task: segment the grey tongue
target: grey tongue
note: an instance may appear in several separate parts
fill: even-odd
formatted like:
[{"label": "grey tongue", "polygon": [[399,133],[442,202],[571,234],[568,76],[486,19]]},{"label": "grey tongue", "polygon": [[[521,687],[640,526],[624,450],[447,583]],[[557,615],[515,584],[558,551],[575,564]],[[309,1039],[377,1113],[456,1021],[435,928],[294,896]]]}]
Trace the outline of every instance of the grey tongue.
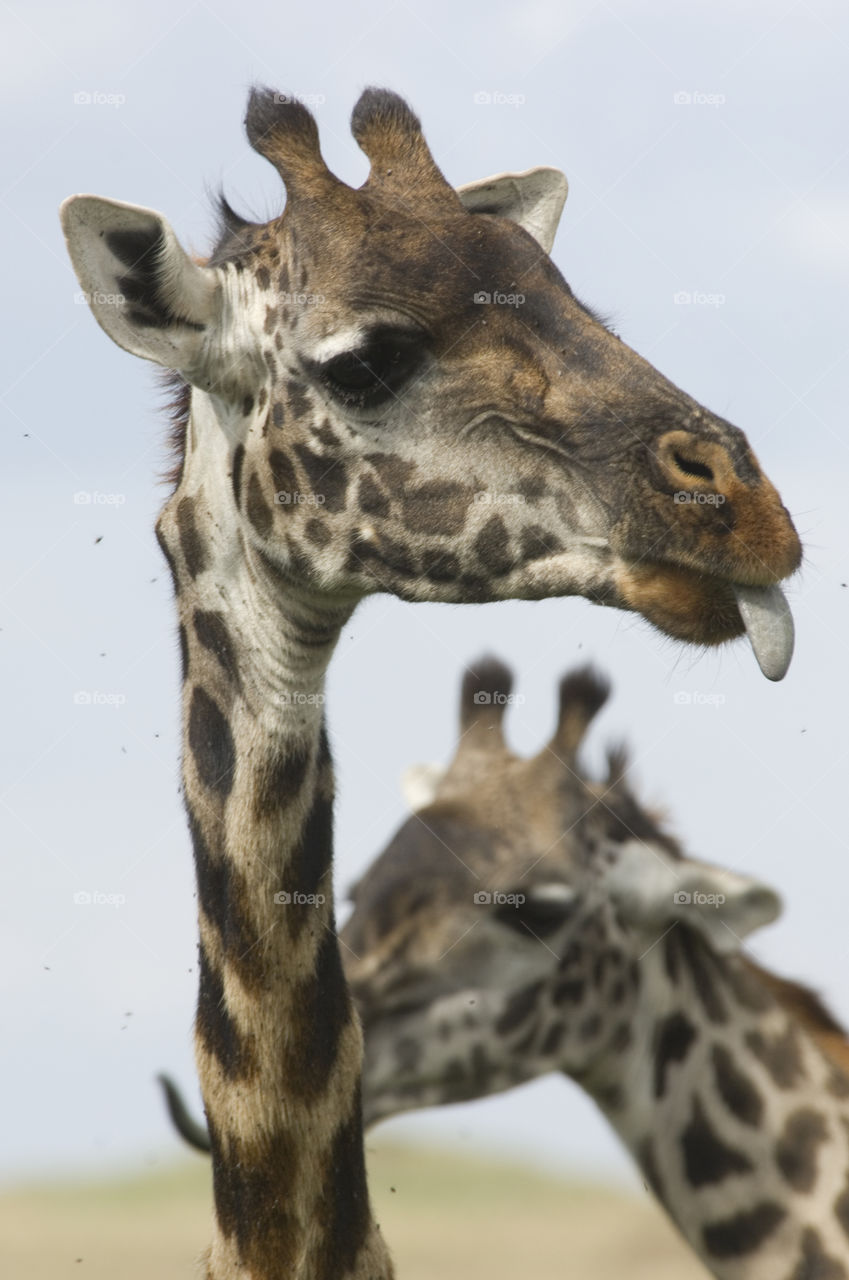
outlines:
[{"label": "grey tongue", "polygon": [[758,587],[732,584],[737,604],[749,639],[761,670],[768,679],[775,681],[782,680],[788,669],[794,648],[794,626],[791,611],[780,586]]}]

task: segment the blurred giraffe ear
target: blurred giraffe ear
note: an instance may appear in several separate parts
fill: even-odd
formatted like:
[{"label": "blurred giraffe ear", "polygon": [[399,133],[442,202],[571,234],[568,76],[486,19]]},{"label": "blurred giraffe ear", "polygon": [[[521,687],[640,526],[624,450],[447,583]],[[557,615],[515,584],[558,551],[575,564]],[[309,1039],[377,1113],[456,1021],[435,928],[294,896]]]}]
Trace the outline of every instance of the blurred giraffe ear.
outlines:
[{"label": "blurred giraffe ear", "polygon": [[779,895],[767,885],[753,878],[689,858],[676,859],[657,846],[634,840],[622,844],[609,874],[611,896],[628,922],[660,936],[673,924],[680,923],[699,931],[711,947],[720,954],[731,954],[741,949],[743,940],[748,934],[778,918],[782,905]]},{"label": "blurred giraffe ear", "polygon": [[445,767],[436,763],[425,763],[411,766],[402,773],[401,784],[402,794],[411,811],[416,812],[425,808],[433,803],[440,784],[448,771]]},{"label": "blurred giraffe ear", "polygon": [[149,209],[99,197],[80,195],[64,200],[60,212],[68,250],[85,298],[102,328],[124,350],[181,373],[191,381],[202,381],[209,375],[204,365],[207,329],[218,316],[221,292],[218,271],[196,264],[182,248],[168,222],[161,215]]},{"label": "blurred giraffe ear", "polygon": [[541,167],[518,173],[504,173],[459,187],[457,193],[468,212],[490,214],[506,218],[523,227],[540,245],[546,253],[550,253],[568,192],[568,184],[564,174],[555,168]]}]

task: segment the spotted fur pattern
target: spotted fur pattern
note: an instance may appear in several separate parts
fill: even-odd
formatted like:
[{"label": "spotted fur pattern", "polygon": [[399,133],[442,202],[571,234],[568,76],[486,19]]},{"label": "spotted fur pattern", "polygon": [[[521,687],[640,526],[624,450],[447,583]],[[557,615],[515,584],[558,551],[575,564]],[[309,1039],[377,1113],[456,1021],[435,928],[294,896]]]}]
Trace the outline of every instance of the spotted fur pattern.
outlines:
[{"label": "spotted fur pattern", "polygon": [[[386,1277],[391,1269],[367,1205],[360,1128],[360,1031],[345,987],[335,936],[330,872],[332,773],[322,728],[323,675],[340,627],[363,595],[387,590],[407,600],[475,601],[574,594],[641,612],[668,635],[713,644],[742,632],[733,584],[769,585],[797,568],[801,548],[791,521],[740,430],[699,405],[623,344],[577,301],[538,241],[511,217],[469,212],[435,166],[414,113],[395,95],[368,89],[355,108],[351,128],[372,163],[368,183],[353,191],[327,170],[312,115],[292,97],[258,89],[250,98],[245,128],[251,145],[274,165],[287,187],[286,210],[266,225],[247,224],[222,205],[223,235],[205,265],[187,257],[164,218],[148,210],[80,196],[64,207],[68,247],[99,322],[120,345],[177,373],[175,489],[159,518],[158,534],[176,585],[183,670],[183,776],[198,877],[200,956],[197,1056],[212,1145],[216,1220],[207,1273],[212,1277]],[[480,303],[512,287],[521,287],[524,310]],[[679,490],[722,493],[723,502],[674,503]]]},{"label": "spotted fur pattern", "polygon": [[[606,693],[605,682],[585,671],[564,680],[558,730],[549,746],[529,762],[508,752],[501,733],[501,712],[513,680],[498,663],[478,664],[464,684],[460,750],[429,803],[410,819],[354,890],[355,911],[345,930],[348,962],[366,1033],[365,1110],[370,1121],[403,1110],[487,1095],[554,1070],[571,1075],[593,1097],[635,1157],[649,1186],[713,1276],[726,1280],[846,1280],[849,1275],[849,1041],[813,993],[756,967],[741,954],[722,954],[694,916],[672,914],[673,894],[689,863],[677,844],[631,794],[624,781],[628,766],[616,758],[606,785],[588,782],[574,761],[577,744]],[[617,888],[618,863],[635,838],[656,859],[669,858],[668,913],[647,924]],[[498,906],[498,889],[506,900],[524,892],[523,904]],[[736,930],[745,916],[726,915]],[[492,901],[474,901],[483,888]]]}]

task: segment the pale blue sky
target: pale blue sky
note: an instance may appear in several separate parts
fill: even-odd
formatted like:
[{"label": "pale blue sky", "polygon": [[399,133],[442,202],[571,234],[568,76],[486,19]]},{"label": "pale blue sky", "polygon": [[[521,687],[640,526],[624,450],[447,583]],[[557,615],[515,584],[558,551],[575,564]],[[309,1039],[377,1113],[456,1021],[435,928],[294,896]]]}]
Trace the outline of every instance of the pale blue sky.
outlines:
[{"label": "pale blue sky", "polygon": [[[666,805],[693,853],[769,879],[787,899],[784,919],[752,942],[758,959],[813,982],[849,1018],[845,694],[847,583],[846,301],[849,272],[846,73],[849,21],[842,3],[621,3],[322,4],[114,3],[13,3],[2,17],[3,197],[7,316],[2,377],[5,455],[2,633],[6,733],[2,734],[4,1111],[1,1174],[168,1161],[178,1152],[151,1081],[162,1066],[191,1083],[195,929],[191,859],[177,789],[177,662],[170,588],[152,533],[163,454],[153,371],[112,346],[79,303],[55,212],[64,195],[86,190],[160,208],[189,247],[203,251],[212,225],[205,191],[222,182],[236,207],[264,217],[280,209],[280,180],[248,147],[240,130],[247,87],[255,80],[314,97],[327,160],[350,183],[366,174],[346,121],[361,87],[376,82],[404,92],[420,114],[437,160],[454,183],[543,163],[563,167],[572,187],[553,256],[578,294],[613,320],[623,337],[690,392],[743,428],[796,518],[808,549],[805,568],[789,589],[799,633],[795,661],[783,685],[768,685],[744,645],[699,656],[654,635],[635,618],[573,600],[461,609],[372,599],[348,628],[331,672],[329,706],[339,780],[337,884],[344,889],[376,853],[403,815],[397,776],[416,759],[446,760],[453,743],[457,678],[464,662],[491,648],[515,664],[524,701],[509,727],[516,746],[534,750],[551,729],[555,678],[571,663],[591,656],[612,675],[616,693],[593,736],[593,760],[610,736],[630,739],[643,792]],[[580,1169],[628,1177],[628,1162],[575,1087],[553,1079],[487,1103],[394,1123],[394,1132],[509,1146]],[[123,896],[122,905],[75,905],[77,891]],[[678,692],[722,694],[722,704],[676,702]]]}]

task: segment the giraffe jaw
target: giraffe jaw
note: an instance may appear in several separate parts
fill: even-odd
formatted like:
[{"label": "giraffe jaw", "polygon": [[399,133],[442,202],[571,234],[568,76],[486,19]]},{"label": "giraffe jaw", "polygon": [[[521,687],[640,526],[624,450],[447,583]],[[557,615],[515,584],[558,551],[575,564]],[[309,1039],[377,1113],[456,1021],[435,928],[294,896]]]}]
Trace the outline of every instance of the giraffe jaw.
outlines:
[{"label": "giraffe jaw", "polygon": [[762,673],[771,681],[781,681],[789,668],[794,646],[794,626],[791,610],[779,584],[757,585],[738,583],[669,562],[631,562],[619,555],[610,556],[610,542],[602,537],[575,537],[572,551],[565,556],[556,555],[532,562],[537,578],[537,589],[560,595],[555,583],[560,565],[566,565],[574,575],[578,551],[582,584],[578,591],[597,602],[636,611],[666,634],[693,643],[717,644],[746,633]]},{"label": "giraffe jaw", "polygon": [[667,635],[693,643],[715,645],[746,633],[762,673],[772,681],[780,681],[788,670],[794,648],[794,628],[792,614],[781,587],[776,583],[765,585],[743,583],[670,562],[630,561],[617,556],[613,563],[614,598],[603,601],[638,612]]}]

